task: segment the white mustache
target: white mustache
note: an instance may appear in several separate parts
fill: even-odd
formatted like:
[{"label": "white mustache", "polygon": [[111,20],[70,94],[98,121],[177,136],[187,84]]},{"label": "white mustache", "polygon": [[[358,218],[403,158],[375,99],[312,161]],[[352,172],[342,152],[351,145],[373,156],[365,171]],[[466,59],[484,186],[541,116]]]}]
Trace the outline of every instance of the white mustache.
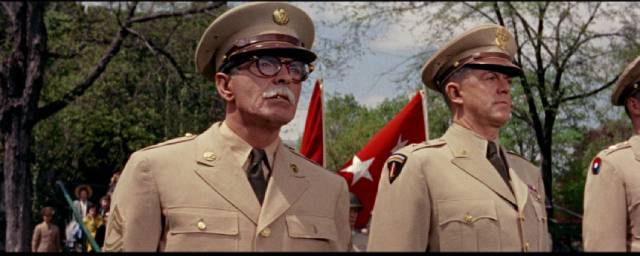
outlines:
[{"label": "white mustache", "polygon": [[297,102],[296,97],[292,91],[289,88],[285,87],[281,87],[277,86],[279,87],[273,87],[264,92],[263,91],[262,98],[264,99],[275,98],[273,97],[279,96],[283,97],[287,100],[288,100],[290,104],[295,104],[293,103]]}]

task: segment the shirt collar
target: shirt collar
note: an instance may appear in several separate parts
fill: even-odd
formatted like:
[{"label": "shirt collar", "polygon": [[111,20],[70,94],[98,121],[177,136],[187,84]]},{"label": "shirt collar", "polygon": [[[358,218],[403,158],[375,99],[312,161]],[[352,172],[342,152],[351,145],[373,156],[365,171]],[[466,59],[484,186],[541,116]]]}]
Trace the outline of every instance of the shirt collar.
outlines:
[{"label": "shirt collar", "polygon": [[[238,162],[244,165],[249,161],[249,157],[253,146],[250,145],[241,138],[223,121],[220,128],[220,134],[224,137],[227,144],[230,155]],[[265,147],[264,149],[266,153],[269,164],[273,167],[274,161],[280,141],[278,136],[274,141]]]}]

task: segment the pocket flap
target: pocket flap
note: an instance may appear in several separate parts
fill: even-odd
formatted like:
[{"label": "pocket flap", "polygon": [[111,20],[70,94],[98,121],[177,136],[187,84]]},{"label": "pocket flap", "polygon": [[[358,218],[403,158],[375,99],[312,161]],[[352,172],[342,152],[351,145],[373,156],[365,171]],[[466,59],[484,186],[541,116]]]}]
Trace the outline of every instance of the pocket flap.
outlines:
[{"label": "pocket flap", "polygon": [[237,212],[216,209],[202,208],[178,208],[169,210],[167,215],[171,234],[190,233],[208,233],[230,235],[237,235],[239,232],[238,216]]},{"label": "pocket flap", "polygon": [[293,215],[287,215],[286,220],[289,236],[296,238],[305,238],[326,239],[336,241],[337,239],[337,233],[336,229],[335,222],[332,218],[315,216]]},{"label": "pocket flap", "polygon": [[451,201],[448,200],[444,201],[438,201],[439,211],[438,209],[439,216],[438,214],[439,225],[443,225],[452,222],[460,222],[468,224],[472,224],[477,221],[483,219],[487,219],[497,221],[497,214],[493,200],[453,200]]}]

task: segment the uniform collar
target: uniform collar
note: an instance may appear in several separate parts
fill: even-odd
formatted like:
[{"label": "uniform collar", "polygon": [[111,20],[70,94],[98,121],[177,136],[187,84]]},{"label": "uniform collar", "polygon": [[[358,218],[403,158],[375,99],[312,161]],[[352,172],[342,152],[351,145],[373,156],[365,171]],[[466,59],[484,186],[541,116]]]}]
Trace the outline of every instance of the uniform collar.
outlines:
[{"label": "uniform collar", "polygon": [[[473,131],[462,126],[454,122],[447,131],[444,137],[448,137],[448,144],[453,142],[455,150],[452,153],[456,156],[463,156],[471,154],[476,155],[486,156],[487,150],[488,140]],[[492,140],[498,148],[502,149],[498,138],[494,140]]]},{"label": "uniform collar", "polygon": [[[224,137],[227,144],[230,155],[239,163],[246,164],[249,160],[249,158],[252,148],[253,147],[241,138],[223,121],[221,124],[219,132]],[[279,137],[263,149],[266,153],[269,164],[273,167],[275,156],[277,152],[278,146],[280,143],[280,139]]]},{"label": "uniform collar", "polygon": [[632,148],[632,150],[634,153],[636,160],[640,161],[640,135],[636,134],[637,135],[634,135],[628,140]]}]

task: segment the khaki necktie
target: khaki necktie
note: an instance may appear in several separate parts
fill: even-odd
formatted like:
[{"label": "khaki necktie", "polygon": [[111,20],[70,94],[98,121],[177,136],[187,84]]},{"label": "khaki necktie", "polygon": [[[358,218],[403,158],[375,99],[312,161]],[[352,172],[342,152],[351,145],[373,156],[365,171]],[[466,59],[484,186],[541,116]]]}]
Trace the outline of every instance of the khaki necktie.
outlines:
[{"label": "khaki necktie", "polygon": [[509,188],[511,189],[510,182],[510,177],[505,163],[501,157],[502,154],[499,151],[495,143],[491,141],[488,142],[487,154],[487,158],[496,169],[506,183]]},{"label": "khaki necktie", "polygon": [[269,167],[268,159],[266,156],[266,152],[262,149],[257,149],[253,148],[250,157],[251,161],[248,170],[247,174],[249,182],[255,193],[258,200],[261,205],[263,201],[266,191],[267,183],[262,170],[262,165],[263,161]]}]

